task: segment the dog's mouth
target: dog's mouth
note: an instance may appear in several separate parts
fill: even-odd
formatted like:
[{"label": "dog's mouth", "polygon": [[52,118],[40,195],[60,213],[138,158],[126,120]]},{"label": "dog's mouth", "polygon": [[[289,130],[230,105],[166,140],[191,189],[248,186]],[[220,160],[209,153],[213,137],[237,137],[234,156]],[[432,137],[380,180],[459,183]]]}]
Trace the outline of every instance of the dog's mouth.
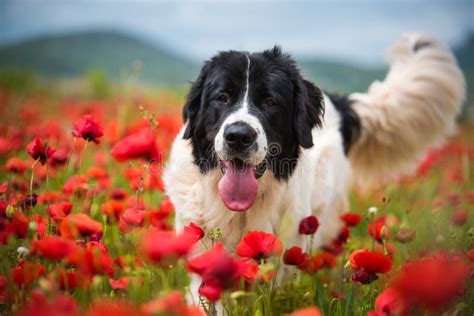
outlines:
[{"label": "dog's mouth", "polygon": [[220,164],[220,168],[223,175],[218,184],[218,189],[220,197],[227,208],[233,211],[240,212],[248,210],[253,204],[257,195],[258,185],[257,179],[259,179],[264,173],[266,169],[266,163],[263,162],[256,166],[253,166],[245,163],[239,159],[231,159],[233,160],[221,161]]}]

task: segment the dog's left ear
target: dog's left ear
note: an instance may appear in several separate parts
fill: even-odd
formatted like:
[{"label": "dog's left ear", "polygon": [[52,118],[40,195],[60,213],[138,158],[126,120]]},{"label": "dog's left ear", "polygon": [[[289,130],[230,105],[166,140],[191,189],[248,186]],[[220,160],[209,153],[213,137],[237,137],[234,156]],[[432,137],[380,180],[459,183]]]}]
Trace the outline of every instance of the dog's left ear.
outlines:
[{"label": "dog's left ear", "polygon": [[324,113],[324,100],[322,92],[316,85],[306,80],[301,78],[298,82],[295,95],[295,109],[294,116],[295,136],[296,134],[298,144],[304,148],[309,148],[313,146],[312,129],[316,126],[321,126]]},{"label": "dog's left ear", "polygon": [[193,84],[187,96],[186,102],[183,109],[183,120],[187,125],[183,135],[183,139],[187,139],[191,138],[193,133],[197,114],[201,108],[202,96],[203,91],[205,82],[208,75],[210,65],[207,61],[202,68],[199,75],[197,79]]}]

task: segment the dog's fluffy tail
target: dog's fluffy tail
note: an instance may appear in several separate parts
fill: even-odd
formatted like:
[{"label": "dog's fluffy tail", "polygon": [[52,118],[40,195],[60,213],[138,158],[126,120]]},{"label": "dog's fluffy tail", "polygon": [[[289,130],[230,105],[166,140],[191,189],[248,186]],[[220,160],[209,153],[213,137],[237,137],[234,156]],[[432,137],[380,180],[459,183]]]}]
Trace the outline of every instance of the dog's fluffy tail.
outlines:
[{"label": "dog's fluffy tail", "polygon": [[455,130],[455,119],[460,110],[465,94],[465,84],[463,75],[449,49],[435,39],[419,33],[411,33],[403,36],[392,48],[389,55],[390,69],[384,81],[372,83],[367,93],[354,93],[349,96],[353,108],[359,117],[362,126],[361,135],[351,149],[349,156],[356,181],[370,184],[399,175],[410,170],[421,157],[428,147],[435,145]]}]

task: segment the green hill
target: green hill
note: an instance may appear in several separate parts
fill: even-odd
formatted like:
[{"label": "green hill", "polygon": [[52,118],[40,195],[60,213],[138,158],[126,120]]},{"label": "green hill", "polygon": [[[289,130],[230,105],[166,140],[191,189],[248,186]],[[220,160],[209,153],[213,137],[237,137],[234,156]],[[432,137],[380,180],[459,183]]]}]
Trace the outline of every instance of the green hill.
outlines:
[{"label": "green hill", "polygon": [[359,67],[343,63],[334,62],[317,59],[312,60],[305,60],[299,61],[304,74],[308,78],[313,80],[323,89],[331,92],[346,93],[357,91],[360,92],[366,91],[371,82],[377,79],[383,79],[386,72],[386,68],[376,68],[372,69]]},{"label": "green hill", "polygon": [[468,36],[460,46],[454,51],[460,65],[464,73],[466,79],[467,87],[467,96],[468,104],[474,105],[474,31],[468,35]]},{"label": "green hill", "polygon": [[190,62],[158,48],[145,42],[126,35],[114,32],[84,32],[75,34],[43,37],[0,48],[0,68],[13,68],[34,71],[45,77],[54,78],[72,77],[80,75],[92,68],[102,69],[110,77],[117,80],[126,78],[132,68],[141,68],[140,80],[166,85],[182,85],[195,78],[199,67]]},{"label": "green hill", "polygon": [[[195,79],[200,68],[200,64],[179,57],[175,54],[130,36],[115,32],[99,31],[93,31],[64,35],[42,37],[7,46],[0,47],[0,70],[7,68],[26,70],[31,70],[47,78],[69,78],[78,76],[93,68],[102,69],[111,79],[120,80],[126,79],[128,74],[134,65],[142,69],[138,79],[143,81],[165,86],[180,86]],[[320,59],[300,59],[299,63],[306,77],[313,80],[325,90],[343,93],[355,91],[365,91],[374,79],[383,79],[386,71],[384,67],[370,69],[356,66],[346,63],[336,62]],[[473,88],[474,76],[474,34],[470,34],[462,44],[454,50],[468,82],[469,104],[474,100]]]}]

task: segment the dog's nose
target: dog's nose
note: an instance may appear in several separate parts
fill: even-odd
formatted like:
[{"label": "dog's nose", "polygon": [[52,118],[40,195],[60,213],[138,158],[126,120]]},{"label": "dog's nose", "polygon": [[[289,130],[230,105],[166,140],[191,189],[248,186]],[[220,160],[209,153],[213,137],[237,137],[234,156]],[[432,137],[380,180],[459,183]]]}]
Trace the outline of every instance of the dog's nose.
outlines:
[{"label": "dog's nose", "polygon": [[247,124],[243,122],[236,122],[226,127],[224,131],[224,138],[226,143],[229,148],[236,150],[244,150],[251,146],[256,141],[257,135],[256,131],[252,127]]}]

